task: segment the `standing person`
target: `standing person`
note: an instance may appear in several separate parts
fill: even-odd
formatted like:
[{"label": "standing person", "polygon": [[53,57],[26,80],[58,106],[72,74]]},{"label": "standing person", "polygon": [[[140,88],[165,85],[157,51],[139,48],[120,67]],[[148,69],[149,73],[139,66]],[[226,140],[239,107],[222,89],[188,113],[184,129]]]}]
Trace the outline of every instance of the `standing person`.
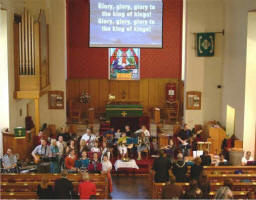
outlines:
[{"label": "standing person", "polygon": [[190,177],[192,179],[194,179],[198,181],[201,174],[202,174],[203,168],[201,164],[201,160],[200,157],[196,157],[194,160],[194,164],[191,168]]},{"label": "standing person", "polygon": [[185,161],[184,162],[182,153],[179,153],[177,156],[177,160],[173,165],[172,171],[174,176],[176,177],[176,181],[179,182],[186,182],[187,180],[186,173],[187,175],[187,165]]},{"label": "standing person", "polygon": [[70,142],[66,149],[67,154],[69,152],[71,151],[69,150],[75,150],[76,152],[76,145],[74,140],[70,140]]},{"label": "standing person", "polygon": [[83,139],[81,139],[80,142],[79,154],[81,154],[83,150],[85,150],[89,151],[89,150],[86,145],[86,141]]},{"label": "standing person", "polygon": [[59,150],[59,171],[61,171],[64,167],[64,163],[65,155],[66,151],[65,151],[67,146],[66,142],[63,140],[63,136],[59,136],[58,139],[57,143],[56,143]]},{"label": "standing person", "polygon": [[61,173],[61,175],[62,177],[56,180],[55,183],[54,191],[54,195],[56,199],[70,199],[72,198],[73,190],[73,186],[71,181],[67,179],[68,172],[66,171],[68,170],[63,170]]},{"label": "standing person", "polygon": [[86,131],[85,135],[84,133],[83,135],[81,139],[81,140],[85,140],[87,147],[88,145],[89,151],[94,145],[94,143],[97,139],[95,135],[93,134],[92,133],[90,128],[87,128]]},{"label": "standing person", "polygon": [[107,155],[105,154],[103,155],[102,166],[102,172],[103,174],[107,174],[108,181],[109,185],[109,193],[113,192],[112,191],[112,180],[111,176],[112,164],[109,160]]},{"label": "standing person", "polygon": [[153,169],[155,173],[154,177],[154,181],[157,183],[169,182],[169,170],[171,166],[171,165],[168,159],[164,157],[164,152],[165,151],[161,150],[159,152],[159,158],[156,158],[154,161],[152,169]]},{"label": "standing person", "polygon": [[80,182],[78,189],[78,191],[80,195],[80,199],[91,199],[89,198],[93,195],[96,195],[96,185],[92,182],[90,182],[89,174],[87,173],[83,173],[82,176],[82,182]]},{"label": "standing person", "polygon": [[182,186],[176,184],[176,180],[175,176],[171,175],[170,178],[170,184],[166,184],[163,188],[162,193],[162,199],[179,199],[183,194],[183,190]]},{"label": "standing person", "polygon": [[58,147],[56,143],[56,139],[51,139],[50,154],[50,173],[57,173],[61,172],[58,170],[60,169],[59,166],[59,151]]},{"label": "standing person", "polygon": [[49,160],[50,152],[50,148],[47,144],[46,140],[43,137],[41,140],[41,144],[35,147],[36,148],[32,151],[32,155],[36,164],[38,164],[38,171],[41,173],[49,173],[50,169],[50,164]]},{"label": "standing person", "polygon": [[253,161],[254,160],[252,156],[251,157],[251,152],[249,151],[247,151],[245,155],[242,159],[241,162],[243,166],[247,165],[248,160],[249,161]]},{"label": "standing person", "polygon": [[6,154],[3,156],[2,163],[4,170],[5,173],[17,173],[17,168],[16,170],[17,164],[17,160],[16,155],[13,154],[11,149],[9,148],[8,147]]},{"label": "standing person", "polygon": [[184,128],[182,129],[181,130],[178,134],[177,139],[179,140],[180,144],[181,145],[179,145],[182,151],[184,156],[188,156],[188,150],[190,147],[190,140],[189,142],[191,135],[191,130],[189,129],[187,124],[184,124]]},{"label": "standing person", "polygon": [[38,185],[37,190],[38,199],[52,199],[53,197],[53,190],[51,184],[50,186],[48,180],[46,176],[43,176],[40,184]]}]

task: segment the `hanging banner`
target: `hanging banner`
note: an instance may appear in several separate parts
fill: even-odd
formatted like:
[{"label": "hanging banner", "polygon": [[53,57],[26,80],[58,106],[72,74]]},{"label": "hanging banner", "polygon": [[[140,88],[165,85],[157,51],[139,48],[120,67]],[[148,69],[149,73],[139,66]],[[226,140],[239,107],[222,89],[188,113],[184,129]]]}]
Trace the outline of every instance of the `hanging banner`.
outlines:
[{"label": "hanging banner", "polygon": [[140,78],[140,68],[139,64],[140,56],[140,49],[138,48],[109,48],[109,79],[112,80],[139,80]]},{"label": "hanging banner", "polygon": [[197,56],[202,57],[214,56],[215,40],[215,33],[198,33],[196,34],[197,38]]}]

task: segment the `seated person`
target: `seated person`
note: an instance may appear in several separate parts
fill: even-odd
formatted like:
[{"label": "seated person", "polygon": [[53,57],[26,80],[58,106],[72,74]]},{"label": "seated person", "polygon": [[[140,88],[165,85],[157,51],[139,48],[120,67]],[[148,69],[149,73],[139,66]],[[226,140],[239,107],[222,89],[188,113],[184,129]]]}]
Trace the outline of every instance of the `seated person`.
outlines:
[{"label": "seated person", "polygon": [[88,167],[88,171],[91,173],[101,173],[102,167],[102,165],[98,157],[98,153],[93,153],[93,157],[92,161],[91,159]]},{"label": "seated person", "polygon": [[86,150],[83,150],[81,154],[81,158],[75,162],[75,167],[81,170],[82,171],[86,170],[88,166],[90,161],[89,160],[87,156],[87,154]]},{"label": "seated person", "polygon": [[104,132],[103,135],[105,137],[109,136],[107,135],[114,137],[115,132],[113,127],[110,127],[110,129]]},{"label": "seated person", "polygon": [[229,161],[229,154],[230,148],[229,147],[228,140],[229,139],[225,138],[224,139],[222,142],[221,148],[223,156],[224,156],[225,160]]},{"label": "seated person", "polygon": [[146,148],[149,152],[150,148],[150,145],[149,138],[145,136],[144,132],[140,132],[140,134],[138,140],[138,144],[137,148],[138,156],[137,160],[141,160],[141,152],[146,150]]},{"label": "seated person", "polygon": [[91,129],[89,128],[87,128],[86,131],[85,135],[84,133],[83,135],[81,139],[81,140],[85,140],[86,144],[90,150],[92,148],[95,141],[97,141],[97,139],[95,135],[91,133]]},{"label": "seated person", "polygon": [[141,129],[138,130],[134,133],[136,134],[140,134],[142,131],[146,137],[150,137],[150,134],[145,125],[143,125],[142,124]]},{"label": "seated person", "polygon": [[203,155],[200,156],[200,157],[202,161],[201,165],[204,166],[210,166],[211,164],[211,157],[212,156],[208,155],[208,151],[206,149],[204,152],[203,150]]},{"label": "seated person", "polygon": [[216,164],[217,166],[221,166],[228,165],[228,161],[225,159],[223,154],[221,153],[219,156],[219,160]]},{"label": "seated person", "polygon": [[91,149],[91,152],[95,153],[93,152],[99,153],[100,151],[99,145],[97,141],[96,142],[95,140],[94,145]]},{"label": "seated person", "polygon": [[200,189],[196,180],[192,180],[191,182],[190,180],[190,185],[189,189],[188,189],[183,197],[183,199],[202,199],[203,195],[201,189]]},{"label": "seated person", "polygon": [[126,145],[127,141],[126,133],[124,132],[123,132],[121,137],[119,139],[117,143],[118,145],[118,149],[123,159],[123,156],[124,158],[127,153],[127,149]]},{"label": "seated person", "polygon": [[118,129],[117,130],[115,133],[114,139],[114,143],[116,143],[121,136],[121,131],[122,130]]},{"label": "seated person", "polygon": [[125,132],[127,137],[132,137],[132,131],[130,130],[130,126],[129,125],[125,125],[125,129],[124,132]]},{"label": "seated person", "polygon": [[6,154],[3,156],[2,163],[4,170],[5,173],[15,173],[19,172],[17,170],[17,160],[16,155],[13,154],[11,149],[9,148],[8,147]]},{"label": "seated person", "polygon": [[110,158],[110,153],[111,155],[110,151],[111,151],[107,146],[106,142],[103,142],[102,144],[101,151],[101,155],[102,153],[101,158],[101,162],[103,160],[103,156],[106,154],[109,160]]},{"label": "seated person", "polygon": [[243,167],[244,166],[248,164],[246,163],[249,161],[254,161],[253,156],[252,158],[251,153],[252,152],[248,151],[244,154],[246,155],[242,158],[241,162]]},{"label": "seated person", "polygon": [[65,162],[66,169],[70,172],[76,172],[77,170],[75,166],[75,165],[77,158],[75,154],[75,150],[73,149],[71,149],[68,155],[67,157],[66,155]]},{"label": "seated person", "polygon": [[178,153],[177,158],[177,160],[173,165],[172,171],[174,176],[176,177],[176,182],[186,182],[187,180],[186,173],[187,175],[187,165],[183,158],[183,157],[182,153]]},{"label": "seated person", "polygon": [[179,199],[183,194],[183,190],[182,186],[176,184],[176,180],[175,176],[171,175],[170,178],[170,184],[166,184],[163,188],[162,193],[162,199]]},{"label": "seated person", "polygon": [[175,148],[173,140],[173,137],[170,137],[169,144],[166,146],[162,148],[166,153],[168,158],[171,162],[174,160],[174,154]]},{"label": "seated person", "polygon": [[194,179],[198,181],[200,176],[201,176],[203,169],[202,164],[201,166],[201,161],[200,157],[196,157],[194,160],[194,164],[191,168],[190,177],[192,179]]}]

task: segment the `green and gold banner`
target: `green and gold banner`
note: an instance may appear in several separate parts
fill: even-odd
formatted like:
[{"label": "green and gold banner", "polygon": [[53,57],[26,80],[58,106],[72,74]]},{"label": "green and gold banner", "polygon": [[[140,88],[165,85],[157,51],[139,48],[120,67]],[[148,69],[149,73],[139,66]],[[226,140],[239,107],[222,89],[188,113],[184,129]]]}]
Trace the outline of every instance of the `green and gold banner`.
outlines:
[{"label": "green and gold banner", "polygon": [[215,40],[215,33],[198,33],[196,34],[197,38],[197,56],[201,57],[205,57],[214,56]]}]

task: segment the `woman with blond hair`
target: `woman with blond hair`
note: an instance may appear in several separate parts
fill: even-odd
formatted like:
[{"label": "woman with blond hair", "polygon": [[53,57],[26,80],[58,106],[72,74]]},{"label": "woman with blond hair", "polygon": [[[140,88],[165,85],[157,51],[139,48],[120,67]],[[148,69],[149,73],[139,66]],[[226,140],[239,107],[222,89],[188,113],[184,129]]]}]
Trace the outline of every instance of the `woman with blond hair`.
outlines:
[{"label": "woman with blond hair", "polygon": [[53,190],[51,184],[50,186],[48,180],[46,176],[43,176],[40,184],[38,185],[37,190],[38,199],[52,199],[53,197]]},{"label": "woman with blond hair", "polygon": [[89,174],[87,173],[83,173],[82,176],[82,180],[79,185],[78,190],[78,191],[80,195],[80,199],[91,199],[89,198],[93,195],[96,195],[96,187],[95,183],[91,182],[90,181]]},{"label": "woman with blond hair", "polygon": [[58,166],[59,160],[59,156],[58,158],[59,152],[59,151],[56,141],[56,139],[51,139],[50,154],[50,172],[53,173],[59,173],[60,171],[59,164]]}]

